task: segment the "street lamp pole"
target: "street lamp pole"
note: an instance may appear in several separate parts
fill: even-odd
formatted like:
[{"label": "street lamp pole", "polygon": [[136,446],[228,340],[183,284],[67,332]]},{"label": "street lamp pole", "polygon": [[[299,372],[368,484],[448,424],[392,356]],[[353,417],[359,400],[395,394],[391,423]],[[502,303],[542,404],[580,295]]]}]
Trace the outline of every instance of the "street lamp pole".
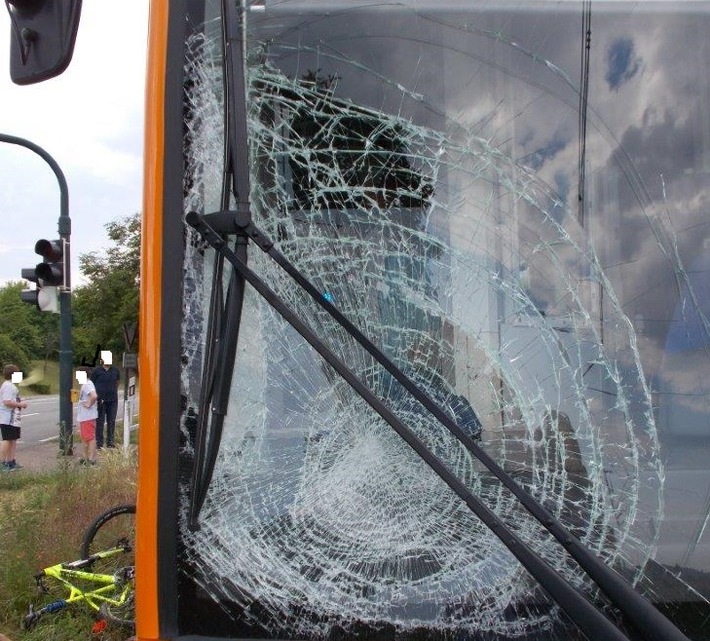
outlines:
[{"label": "street lamp pole", "polygon": [[68,188],[63,172],[57,163],[44,149],[25,139],[0,133],[0,141],[25,147],[40,156],[50,166],[58,181],[60,192],[60,213],[58,221],[58,232],[63,245],[63,282],[59,289],[60,315],[59,350],[59,444],[60,454],[68,455],[72,453],[72,403],[71,399],[72,377],[71,296],[70,265],[70,245],[71,223],[69,212]]}]

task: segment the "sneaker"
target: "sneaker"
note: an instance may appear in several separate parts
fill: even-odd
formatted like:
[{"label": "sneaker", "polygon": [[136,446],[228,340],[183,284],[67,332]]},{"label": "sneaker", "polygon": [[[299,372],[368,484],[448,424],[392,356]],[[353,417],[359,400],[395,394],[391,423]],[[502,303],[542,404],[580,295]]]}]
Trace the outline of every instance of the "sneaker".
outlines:
[{"label": "sneaker", "polygon": [[23,465],[18,464],[14,459],[7,464],[10,469],[16,471],[23,469]]}]

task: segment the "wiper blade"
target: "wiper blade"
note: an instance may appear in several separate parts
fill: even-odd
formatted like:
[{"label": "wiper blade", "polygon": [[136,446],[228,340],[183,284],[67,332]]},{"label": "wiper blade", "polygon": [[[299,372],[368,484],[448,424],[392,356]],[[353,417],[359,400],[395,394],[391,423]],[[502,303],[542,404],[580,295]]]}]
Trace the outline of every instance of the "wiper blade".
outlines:
[{"label": "wiper blade", "polygon": [[211,294],[205,342],[205,354],[202,372],[200,394],[195,420],[194,449],[194,457],[188,519],[191,528],[196,527],[196,520],[204,500],[205,489],[207,485],[203,471],[203,462],[205,458],[205,451],[208,447],[209,421],[210,415],[209,408],[214,391],[216,343],[220,334],[221,323],[223,314],[222,305],[223,294],[222,289],[222,277],[224,260],[222,256],[218,255],[215,261],[212,278]]},{"label": "wiper blade", "polygon": [[[212,477],[221,439],[224,421],[228,408],[231,384],[239,333],[244,293],[244,280],[236,271],[232,271],[225,302],[222,308],[222,292],[223,258],[219,253],[214,269],[206,343],[206,348],[195,435],[195,449],[188,518],[188,524],[191,529],[198,529],[198,520]],[[242,261],[246,261],[246,237],[240,236],[237,240],[236,253]]]}]

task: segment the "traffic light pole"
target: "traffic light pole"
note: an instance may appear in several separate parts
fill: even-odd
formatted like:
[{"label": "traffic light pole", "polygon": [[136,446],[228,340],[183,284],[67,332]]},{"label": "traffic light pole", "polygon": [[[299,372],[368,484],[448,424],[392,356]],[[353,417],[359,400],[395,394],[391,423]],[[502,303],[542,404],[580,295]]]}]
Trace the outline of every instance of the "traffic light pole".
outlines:
[{"label": "traffic light pole", "polygon": [[72,453],[72,426],[73,420],[71,396],[72,382],[72,358],[71,309],[70,252],[71,221],[69,214],[69,205],[68,188],[63,172],[57,163],[44,149],[25,139],[0,133],[0,142],[22,146],[37,154],[50,166],[58,181],[60,192],[60,213],[58,221],[58,232],[63,244],[63,283],[59,290],[60,312],[59,353],[59,444],[60,454],[68,455]]}]

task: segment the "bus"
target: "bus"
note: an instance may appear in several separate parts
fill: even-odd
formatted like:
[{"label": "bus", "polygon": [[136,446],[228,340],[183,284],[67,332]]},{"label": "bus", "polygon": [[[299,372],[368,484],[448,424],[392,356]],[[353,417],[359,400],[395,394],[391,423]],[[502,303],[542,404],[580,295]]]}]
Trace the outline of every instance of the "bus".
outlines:
[{"label": "bus", "polygon": [[140,426],[136,569],[136,638],[142,641],[245,639],[397,640],[704,639],[710,634],[710,465],[710,292],[708,284],[710,140],[708,2],[474,2],[462,0],[151,0],[149,21],[140,325]]}]

